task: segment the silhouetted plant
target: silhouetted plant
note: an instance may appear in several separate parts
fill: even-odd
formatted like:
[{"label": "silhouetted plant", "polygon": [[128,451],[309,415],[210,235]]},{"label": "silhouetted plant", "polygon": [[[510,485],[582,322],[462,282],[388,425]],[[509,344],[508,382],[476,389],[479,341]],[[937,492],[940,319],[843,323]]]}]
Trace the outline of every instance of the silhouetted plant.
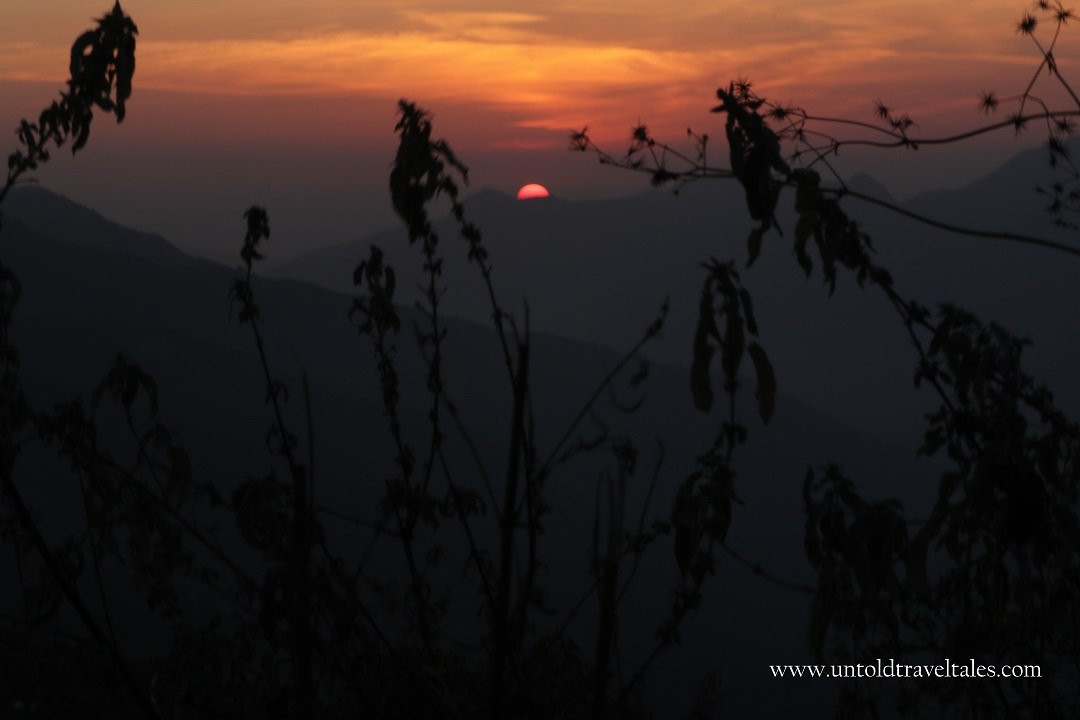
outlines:
[{"label": "silhouetted plant", "polygon": [[[913,213],[894,204],[850,189],[829,162],[846,145],[916,149],[922,145],[955,143],[1003,128],[1019,132],[1036,120],[1045,124],[1050,167],[1066,176],[1039,190],[1053,201],[1047,208],[1059,225],[1069,226],[1064,214],[1076,210],[1078,173],[1065,148],[1080,102],[1055,61],[1054,48],[1072,13],[1057,2],[1041,2],[1018,23],[1017,31],[1032,38],[1042,58],[1025,91],[1007,99],[984,91],[979,106],[988,114],[1008,102],[1018,106],[1011,118],[948,137],[918,137],[913,119],[876,101],[877,123],[813,115],[803,109],[769,103],[741,79],[717,91],[730,153],[729,168],[708,164],[708,136],[687,131],[696,151],[689,154],[654,139],[642,124],[634,130],[628,152],[618,159],[595,145],[584,130],[571,135],[571,150],[596,153],[601,163],[648,174],[653,185],[733,178],[744,190],[748,213],[757,223],[748,236],[748,266],[758,258],[766,233],[780,227],[776,213],[785,188],[795,189],[794,255],[808,278],[815,267],[807,248],[812,239],[830,295],[843,268],[852,273],[858,285],[882,290],[905,327],[917,358],[916,385],[929,385],[942,405],[930,416],[921,454],[946,456],[950,467],[942,474],[930,518],[908,521],[899,502],[867,502],[835,465],[807,473],[804,490],[807,518],[806,553],[819,576],[810,621],[810,643],[816,655],[858,662],[879,657],[905,658],[978,657],[985,663],[1043,662],[1044,678],[1037,683],[1015,683],[1006,688],[974,682],[957,685],[931,679],[888,693],[855,681],[842,681],[842,716],[874,716],[891,699],[902,714],[957,713],[980,717],[1063,717],[1076,702],[1080,674],[1074,662],[1080,643],[1076,625],[1080,478],[1077,465],[1080,429],[1055,407],[1050,392],[1021,370],[1023,341],[948,304],[934,314],[901,296],[887,270],[875,263],[870,238],[839,204],[846,197],[868,202],[942,229],[977,237],[1013,241],[1080,256],[1076,247],[1034,236],[960,227]],[[693,352],[691,387],[697,407],[711,409],[708,363],[713,351],[701,343],[714,312],[708,296],[720,264],[710,260]],[[1075,107],[1054,108],[1032,92],[1044,72],[1064,89]],[[674,515],[702,513],[708,502],[686,496],[696,485],[688,481],[676,499]],[[733,471],[715,448],[709,455],[729,499]],[[682,568],[691,562],[686,533],[675,533],[675,558]],[[871,133],[871,139],[834,137],[827,127],[851,127]],[[1042,20],[1053,24],[1053,36],[1040,42],[1036,32]],[[731,447],[730,423],[717,437],[717,448]],[[729,503],[716,516],[724,524],[730,516]],[[723,364],[725,381],[731,383],[730,358]],[[837,185],[826,187],[819,166]],[[737,306],[729,289],[726,306]]]},{"label": "silhouetted plant", "polygon": [[40,114],[37,123],[22,120],[17,133],[22,148],[9,155],[6,183],[0,190],[0,203],[22,175],[36,169],[50,158],[49,146],[61,147],[70,141],[73,155],[84,147],[89,138],[94,109],[115,114],[118,123],[123,121],[126,113],[126,101],[130,98],[135,67],[136,27],[117,1],[112,10],[97,21],[97,27],[80,35],[71,48],[70,73],[67,91]]},{"label": "silhouetted plant", "polygon": [[[396,451],[399,478],[388,482],[384,511],[392,517],[407,561],[412,590],[410,607],[430,671],[444,676],[449,670],[438,665],[446,653],[431,621],[442,615],[441,600],[432,595],[414,557],[417,527],[422,523],[431,535],[439,528],[439,519],[456,519],[466,538],[469,562],[479,579],[479,599],[487,625],[487,645],[486,672],[467,685],[488,690],[486,694],[463,697],[458,712],[495,717],[517,716],[523,713],[586,715],[590,693],[593,717],[607,716],[611,701],[608,690],[620,559],[632,550],[621,528],[622,512],[607,514],[609,544],[597,564],[597,586],[601,596],[599,635],[594,664],[580,659],[575,643],[565,635],[565,623],[553,634],[538,633],[541,626],[531,616],[553,614],[539,585],[539,549],[547,507],[542,488],[555,467],[581,453],[609,446],[616,449],[620,479],[609,485],[613,506],[621,506],[636,452],[620,440],[602,435],[589,443],[567,444],[604,392],[661,327],[659,319],[604,380],[544,460],[537,452],[530,399],[528,318],[523,329],[498,303],[488,257],[479,229],[467,220],[453,172],[466,179],[467,170],[445,141],[433,139],[430,115],[411,103],[400,102],[399,150],[391,176],[392,203],[408,228],[410,241],[419,243],[427,284],[420,308],[428,327],[416,330],[427,368],[426,386],[433,403],[428,415],[431,437],[420,477],[416,478],[416,463],[399,419],[395,337],[402,323],[392,304],[397,276],[376,246],[353,277],[364,293],[355,298],[352,312],[362,333],[371,337],[380,379],[384,409]],[[500,501],[490,480],[490,473],[446,388],[441,369],[441,341],[446,331],[438,315],[441,281],[440,239],[428,216],[427,205],[442,195],[448,198],[470,261],[478,267],[506,368],[511,404],[506,472]],[[439,416],[444,406],[473,458],[475,475],[483,480],[488,501],[475,489],[458,483],[444,451]],[[498,542],[493,551],[486,549],[479,536],[490,503]],[[625,713],[630,712],[631,687],[622,687],[614,703]],[[641,552],[656,536],[639,527],[634,552]],[[515,559],[515,545],[523,541],[527,550],[520,564]],[[435,478],[446,488],[436,492]]]},{"label": "silhouetted plant", "polygon": [[[916,380],[933,382],[943,390],[940,407],[930,415],[921,453],[948,458],[929,517],[911,526],[898,502],[867,503],[836,467],[808,473],[804,490],[807,510],[807,556],[820,575],[811,622],[811,640],[816,655],[843,658],[884,656],[974,658],[981,664],[1041,663],[1044,675],[1037,683],[1014,682],[991,689],[978,683],[950,684],[931,677],[901,690],[895,703],[905,712],[920,715],[934,709],[983,717],[1017,716],[1064,717],[1074,704],[1077,670],[1073,661],[1080,637],[1075,618],[1080,566],[1080,524],[1076,512],[1080,488],[1080,429],[1055,407],[1050,393],[1020,369],[1023,344],[996,325],[984,326],[968,313],[945,305]],[[880,700],[866,688],[851,682],[843,694],[845,706],[870,707]]]},{"label": "silhouetted plant", "polygon": [[[7,265],[0,265],[0,439],[0,481],[3,487],[2,501],[8,515],[2,518],[2,532],[24,556],[36,551],[46,569],[45,579],[72,605],[96,644],[105,652],[147,716],[158,716],[141,684],[119,650],[110,630],[102,627],[85,604],[75,584],[72,564],[82,551],[70,545],[57,553],[48,545],[11,474],[29,426],[41,424],[42,419],[30,405],[22,389],[17,351],[10,341],[9,329],[20,292],[19,282]],[[96,28],[82,34],[72,46],[68,90],[40,114],[37,122],[22,121],[17,133],[21,147],[8,157],[7,177],[0,191],[0,203],[21,177],[50,159],[49,145],[60,147],[72,140],[72,153],[78,152],[88,141],[94,108],[116,115],[118,123],[123,120],[135,65],[135,37],[137,29],[117,2],[112,11],[98,20]],[[46,618],[57,607],[54,603],[45,613]],[[96,565],[99,551],[95,548],[92,553]],[[77,425],[79,411],[71,409]]]}]

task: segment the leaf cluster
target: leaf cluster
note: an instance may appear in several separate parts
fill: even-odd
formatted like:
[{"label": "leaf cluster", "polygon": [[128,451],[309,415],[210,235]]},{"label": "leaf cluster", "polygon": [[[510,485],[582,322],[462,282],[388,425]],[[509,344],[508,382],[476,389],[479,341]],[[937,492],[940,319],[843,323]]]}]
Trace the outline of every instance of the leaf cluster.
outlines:
[{"label": "leaf cluster", "polygon": [[714,259],[705,264],[708,274],[703,284],[694,339],[693,358],[690,374],[690,384],[696,408],[704,412],[710,411],[714,399],[711,376],[712,361],[718,348],[725,392],[732,397],[739,386],[739,372],[744,356],[750,356],[757,378],[758,413],[766,424],[772,417],[776,394],[776,378],[766,353],[758,342],[747,338],[757,338],[758,326],[754,315],[751,295],[742,284],[733,262],[721,263]]},{"label": "leaf cluster", "polygon": [[[985,663],[1041,662],[1045,671],[1038,689],[1017,683],[1001,693],[985,686],[957,689],[934,681],[900,690],[898,701],[906,714],[918,715],[934,702],[941,709],[978,708],[991,715],[1060,716],[1070,704],[1075,676],[1063,658],[1072,657],[1080,645],[1080,627],[1076,622],[1080,569],[1080,522],[1076,508],[1080,493],[1080,428],[1061,413],[1048,390],[1024,372],[1021,362],[1025,343],[994,324],[983,324],[968,312],[946,305],[935,324],[921,317],[933,331],[915,379],[933,384],[941,396],[941,407],[929,414],[921,452],[946,460],[929,517],[912,524],[895,501],[868,503],[836,467],[827,467],[820,477],[808,472],[805,490],[807,513],[807,556],[820,574],[811,619],[811,640],[816,653],[889,655],[927,653],[940,657],[976,657]],[[851,702],[879,702],[852,689]]]},{"label": "leaf cluster", "polygon": [[28,171],[34,170],[49,159],[49,146],[61,147],[71,140],[73,154],[82,149],[88,140],[95,109],[114,114],[119,124],[126,117],[126,104],[132,92],[132,80],[135,70],[135,55],[137,28],[117,2],[111,11],[97,20],[97,27],[80,35],[73,44],[70,53],[70,76],[66,90],[41,113],[36,122],[22,120],[16,133],[21,147],[8,157],[7,181],[0,191],[0,202],[18,178]]}]

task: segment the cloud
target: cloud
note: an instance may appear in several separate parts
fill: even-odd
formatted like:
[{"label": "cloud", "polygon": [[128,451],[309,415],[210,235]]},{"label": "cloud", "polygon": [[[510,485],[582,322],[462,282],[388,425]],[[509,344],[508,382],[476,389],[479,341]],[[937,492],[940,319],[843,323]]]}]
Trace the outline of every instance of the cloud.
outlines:
[{"label": "cloud", "polygon": [[[202,94],[409,97],[429,105],[454,102],[513,113],[520,127],[563,131],[584,124],[623,131],[638,118],[657,128],[674,128],[704,117],[716,87],[737,76],[749,76],[765,95],[834,113],[867,109],[875,96],[894,97],[929,108],[983,90],[988,76],[1003,93],[1037,62],[1011,28],[1017,9],[1011,0],[957,1],[945,4],[931,0],[883,0],[871,6],[861,0],[779,1],[755,5],[686,0],[675,5],[645,0],[616,2],[552,0],[527,11],[506,12],[505,3],[371,0],[362,12],[342,0],[310,0],[302,14],[287,0],[265,0],[256,16],[239,0],[194,0],[191,10],[175,5],[131,8],[142,29],[136,87]],[[67,49],[38,38],[30,42],[0,33],[0,79],[62,82]]]}]

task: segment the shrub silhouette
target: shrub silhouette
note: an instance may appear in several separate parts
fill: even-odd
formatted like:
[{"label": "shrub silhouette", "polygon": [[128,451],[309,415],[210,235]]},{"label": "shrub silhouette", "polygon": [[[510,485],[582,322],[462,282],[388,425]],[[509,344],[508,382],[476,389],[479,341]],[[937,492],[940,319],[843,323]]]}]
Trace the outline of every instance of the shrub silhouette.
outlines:
[{"label": "shrub silhouette", "polygon": [[[758,258],[767,232],[780,228],[776,211],[787,189],[794,190],[794,256],[808,278],[817,266],[831,296],[841,272],[851,273],[859,286],[884,293],[912,342],[916,386],[930,386],[940,404],[929,416],[920,454],[945,460],[929,518],[909,520],[898,501],[866,501],[835,464],[808,470],[804,484],[807,558],[819,574],[810,619],[810,644],[816,656],[856,664],[889,657],[933,664],[943,658],[978,658],[978,664],[1042,663],[1041,681],[996,685],[991,682],[950,683],[926,674],[889,691],[851,677],[841,680],[840,716],[873,717],[890,708],[900,714],[985,717],[1065,717],[1076,704],[1080,682],[1073,659],[1080,648],[1077,595],[1080,564],[1078,515],[1080,427],[1057,408],[1049,390],[1023,371],[1021,360],[1027,342],[948,303],[933,312],[902,295],[889,272],[875,262],[870,238],[840,204],[848,198],[872,203],[939,228],[981,238],[1016,242],[1071,255],[1080,254],[1075,247],[1039,237],[949,225],[848,188],[828,159],[844,146],[859,145],[917,150],[920,145],[954,143],[1000,129],[1022,130],[1034,121],[1044,124],[1049,165],[1058,175],[1039,191],[1051,201],[1047,208],[1059,226],[1074,228],[1068,217],[1076,211],[1078,171],[1065,148],[1080,101],[1054,59],[1054,49],[1072,13],[1057,2],[1041,2],[1018,23],[1017,32],[1032,37],[1042,59],[1023,93],[1005,99],[984,91],[979,104],[988,114],[1007,101],[1018,109],[1007,119],[948,137],[917,137],[913,120],[876,101],[877,123],[816,116],[802,109],[770,103],[741,79],[717,91],[730,153],[730,168],[716,168],[707,163],[708,137],[688,131],[697,152],[687,153],[653,138],[643,125],[635,129],[628,154],[616,158],[594,144],[585,130],[571,135],[571,149],[596,153],[602,163],[648,174],[653,185],[730,178],[742,185],[749,215],[759,223],[748,236],[748,267]],[[699,410],[710,409],[707,367],[713,350],[700,339],[705,335],[727,350],[743,348],[717,332],[711,304],[702,302],[690,384]],[[1069,96],[1074,106],[1055,110],[1033,93],[1044,72]],[[829,134],[828,128],[855,126],[877,137],[847,139]],[[1048,41],[1034,36],[1043,21],[1054,26]],[[707,262],[706,293],[720,262]],[[835,186],[827,188],[821,173],[832,176]]]},{"label": "shrub silhouette", "polygon": [[[637,714],[636,688],[609,689],[618,564],[626,551],[620,531],[604,551],[605,577],[598,664],[588,663],[565,633],[543,629],[533,616],[548,611],[538,581],[544,483],[556,468],[584,450],[613,449],[623,484],[610,491],[619,496],[633,470],[632,451],[617,438],[599,437],[587,447],[569,447],[574,429],[660,327],[658,320],[599,387],[547,458],[535,448],[529,403],[529,332],[499,307],[480,231],[465,220],[452,172],[466,172],[444,141],[432,139],[430,116],[412,104],[401,103],[400,152],[391,177],[392,199],[420,250],[428,277],[427,328],[420,336],[431,402],[429,436],[416,457],[399,420],[394,336],[401,324],[393,304],[394,276],[375,248],[354,276],[362,290],[351,310],[361,334],[372,337],[399,473],[387,481],[383,515],[404,551],[408,591],[398,596],[391,585],[374,589],[375,599],[389,611],[368,606],[372,593],[339,550],[330,547],[312,500],[314,454],[310,405],[306,449],[284,420],[289,388],[272,374],[252,270],[271,231],[267,210],[254,206],[245,213],[247,231],[241,252],[246,271],[229,294],[238,322],[251,328],[271,417],[268,445],[284,466],[285,482],[274,471],[246,479],[225,498],[217,487],[193,479],[187,454],[158,419],[157,384],[123,355],[91,394],[89,409],[81,399],[44,413],[22,394],[15,350],[6,337],[19,287],[10,272],[4,298],[5,418],[13,419],[5,440],[4,530],[28,568],[36,558],[45,566],[41,584],[21,579],[25,595],[54,599],[33,607],[32,627],[56,618],[61,606],[56,589],[75,610],[93,648],[106,653],[133,700],[129,705],[98,694],[92,701],[124,714],[171,716],[178,712],[245,717],[351,716],[363,711],[386,717],[508,716],[525,712],[546,716],[606,713],[609,706],[628,718]],[[448,416],[474,446],[443,386],[440,346],[447,330],[439,314],[441,266],[439,242],[425,208],[436,195],[446,195],[486,287],[514,401],[502,506],[493,509],[476,489],[455,483],[443,448],[442,419]],[[3,193],[49,157],[48,148],[72,141],[75,152],[86,144],[94,108],[122,117],[134,73],[135,26],[118,5],[73,45],[70,89],[34,124],[24,122]],[[88,527],[58,548],[49,546],[11,475],[13,460],[28,430],[68,461],[79,482]],[[469,540],[468,558],[482,584],[480,637],[491,651],[463,652],[448,646],[441,625],[446,601],[428,577],[443,548],[433,531],[446,521],[457,521]],[[152,610],[171,624],[171,648],[150,667],[135,670],[119,647],[110,606],[116,590],[105,582],[118,563],[132,570],[134,586]],[[224,597],[231,610],[200,623],[189,598],[195,582]],[[134,461],[121,460],[99,430],[100,415],[119,412]],[[248,549],[239,553],[220,540],[211,525],[228,516]],[[489,516],[498,530],[495,548],[484,548],[471,528]],[[11,637],[37,653],[43,643],[34,633],[11,629]],[[73,647],[53,667],[85,663]],[[99,612],[84,598],[88,585],[101,603]],[[634,541],[647,546],[655,537],[641,529]],[[71,690],[74,680],[57,676],[55,688]],[[47,715],[64,711],[54,703],[43,708]],[[520,568],[515,547],[527,547]],[[387,632],[400,619],[403,632]],[[191,519],[200,510],[206,525]]]},{"label": "shrub silhouette", "polygon": [[[123,355],[85,401],[41,412],[23,392],[17,353],[7,334],[20,287],[12,272],[0,265],[0,470],[4,497],[0,529],[26,567],[40,563],[41,583],[19,578],[24,592],[37,598],[24,622],[37,626],[72,606],[92,651],[103,654],[131,699],[119,702],[98,688],[77,688],[118,715],[262,717],[648,717],[640,686],[659,654],[677,642],[682,621],[701,604],[722,552],[747,563],[725,541],[737,500],[737,453],[750,432],[736,412],[743,368],[753,369],[757,414],[767,423],[773,414],[778,384],[736,262],[707,259],[688,376],[696,408],[725,416],[717,436],[676,491],[671,509],[649,524],[647,499],[635,528],[626,501],[642,453],[627,439],[606,431],[583,441],[577,435],[605,392],[644,381],[643,368],[627,380],[625,372],[664,325],[665,306],[547,450],[540,448],[531,405],[529,308],[517,317],[501,305],[488,252],[459,195],[467,167],[434,132],[431,114],[401,100],[389,194],[426,275],[416,332],[423,365],[427,420],[420,433],[402,419],[398,338],[404,321],[394,301],[397,275],[377,246],[356,268],[350,317],[371,346],[394,462],[375,528],[400,546],[403,584],[369,582],[355,566],[354,548],[335,548],[315,502],[315,420],[305,376],[302,391],[306,435],[290,428],[284,408],[291,391],[274,373],[253,270],[270,235],[269,211],[256,205],[244,212],[243,271],[229,292],[237,323],[250,328],[269,417],[270,471],[247,478],[229,493],[193,477],[187,453],[159,420],[156,382]],[[868,717],[890,705],[904,714],[1065,716],[1075,704],[1080,531],[1077,515],[1080,430],[1021,365],[1024,342],[952,305],[932,312],[904,296],[890,273],[876,262],[870,239],[842,205],[848,199],[883,202],[824,181],[831,153],[853,142],[811,130],[837,121],[766,102],[744,80],[717,91],[729,149],[729,169],[707,165],[707,136],[692,135],[697,157],[658,141],[638,126],[628,155],[617,159],[594,145],[584,130],[571,138],[575,149],[597,152],[602,162],[648,173],[654,185],[720,177],[740,183],[754,227],[747,240],[750,266],[778,221],[778,205],[794,190],[796,261],[808,277],[817,269],[831,294],[842,273],[886,297],[911,339],[919,383],[931,387],[941,404],[929,417],[921,453],[947,457],[930,517],[912,523],[897,502],[868,502],[834,464],[808,470],[804,483],[807,558],[818,574],[810,620],[809,646],[819,658],[855,662],[871,658],[979,657],[982,663],[1043,662],[1046,675],[1040,684],[949,684],[930,677],[883,698],[861,683],[841,681],[841,713]],[[509,405],[504,471],[500,477],[480,451],[445,378],[447,320],[441,313],[444,246],[428,207],[443,198],[488,299]],[[0,201],[23,176],[48,160],[50,147],[86,145],[95,109],[123,119],[135,67],[135,26],[118,4],[73,44],[69,88],[33,123],[23,122]],[[548,484],[568,461],[583,454],[608,454],[609,470],[598,483],[591,584],[582,595],[596,598],[595,647],[585,650],[565,628],[580,608],[552,608],[541,584]],[[1075,172],[1063,147],[1080,103],[1054,62],[1055,33],[1034,76],[1045,70],[1076,100],[1077,109],[1050,110],[1027,89],[1015,99],[984,93],[983,109],[1016,103],[1013,117],[952,138],[918,138],[911,119],[877,103],[878,123],[857,123],[895,149],[958,140],[995,129],[1046,122],[1050,162],[1073,175],[1044,189],[1061,224],[1076,207]],[[47,443],[77,478],[87,527],[59,546],[48,543],[13,477],[15,458],[30,435]],[[618,611],[643,554],[662,543],[679,577],[653,649],[629,673],[618,672]],[[108,578],[119,563],[129,569],[136,592],[170,625],[169,650],[144,667],[126,657],[117,641]],[[464,538],[464,566],[476,589],[474,648],[448,641],[449,592],[439,585],[438,567],[452,550],[447,527]],[[15,624],[4,628],[4,643],[82,673],[95,665],[78,642],[49,644]],[[1033,38],[1043,19],[1063,26],[1071,15],[1057,3],[1042,3],[1017,28]],[[1076,255],[1073,247],[1022,235],[953,228]],[[463,472],[446,451],[450,432],[467,448],[474,467]],[[209,618],[199,618],[196,585],[222,599]],[[244,547],[228,546],[211,528],[220,520],[232,524]],[[107,440],[101,417],[119,416],[126,438]],[[56,688],[71,690],[78,681],[57,677]]]}]

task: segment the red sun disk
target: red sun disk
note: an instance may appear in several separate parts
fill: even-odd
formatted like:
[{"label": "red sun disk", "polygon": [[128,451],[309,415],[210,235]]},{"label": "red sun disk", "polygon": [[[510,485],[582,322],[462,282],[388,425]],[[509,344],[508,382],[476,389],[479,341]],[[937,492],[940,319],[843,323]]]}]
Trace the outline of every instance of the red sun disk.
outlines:
[{"label": "red sun disk", "polygon": [[549,191],[543,185],[531,183],[523,186],[518,190],[517,197],[518,200],[525,200],[543,198],[549,197]]}]

